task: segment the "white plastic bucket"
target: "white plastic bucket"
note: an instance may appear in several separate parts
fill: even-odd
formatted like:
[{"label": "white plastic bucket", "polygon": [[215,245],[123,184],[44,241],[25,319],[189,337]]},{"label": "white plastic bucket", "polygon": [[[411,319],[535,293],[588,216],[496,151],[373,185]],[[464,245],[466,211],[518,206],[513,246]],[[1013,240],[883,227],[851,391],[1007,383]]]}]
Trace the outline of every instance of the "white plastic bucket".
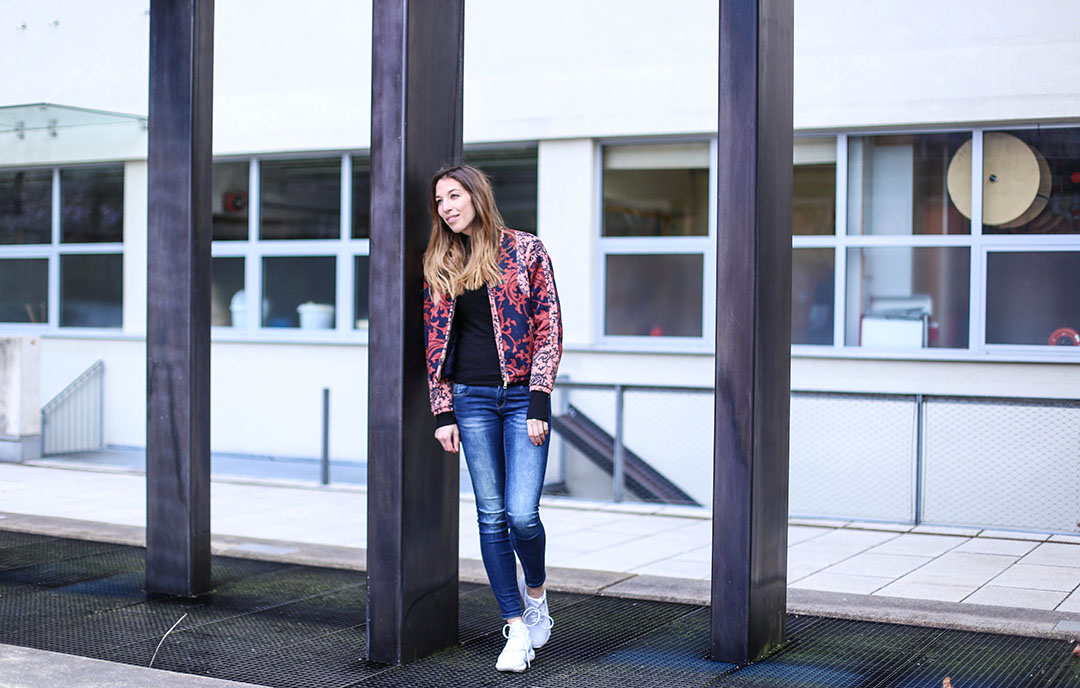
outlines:
[{"label": "white plastic bucket", "polygon": [[233,328],[242,328],[246,327],[246,298],[244,289],[234,293],[230,303],[231,323]]},{"label": "white plastic bucket", "polygon": [[301,329],[333,329],[334,311],[334,306],[327,304],[317,304],[312,302],[308,302],[297,307]]}]

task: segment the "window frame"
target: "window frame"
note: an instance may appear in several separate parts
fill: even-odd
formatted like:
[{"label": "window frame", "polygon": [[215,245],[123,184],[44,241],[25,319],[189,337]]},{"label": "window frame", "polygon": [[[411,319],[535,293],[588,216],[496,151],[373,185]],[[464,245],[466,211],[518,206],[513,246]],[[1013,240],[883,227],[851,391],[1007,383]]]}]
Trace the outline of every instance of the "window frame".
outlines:
[{"label": "window frame", "polygon": [[[222,341],[329,342],[368,343],[368,328],[354,328],[354,257],[370,255],[370,239],[352,239],[352,162],[355,157],[368,157],[368,151],[358,150],[228,156],[215,157],[213,163],[248,162],[248,231],[246,240],[220,240],[211,242],[211,258],[244,258],[245,323],[243,327],[215,325],[211,327],[212,340]],[[260,166],[263,161],[280,161],[337,158],[340,162],[340,211],[338,236],[330,239],[264,239],[260,238],[261,218],[261,201]],[[334,327],[325,330],[305,329],[297,327],[266,327],[262,325],[261,308],[263,289],[263,259],[277,257],[301,258],[308,257],[335,257],[335,296]]]},{"label": "window frame", "polygon": [[[1042,346],[989,344],[986,340],[986,270],[988,253],[999,251],[1080,251],[1080,234],[1029,235],[1021,234],[983,234],[982,171],[983,165],[983,135],[988,132],[1048,128],[1080,128],[1080,123],[984,125],[967,127],[915,128],[836,132],[836,220],[833,234],[820,236],[792,235],[792,248],[832,248],[834,252],[834,303],[833,344],[792,344],[792,355],[800,357],[879,359],[1035,362],[1080,362],[1080,348]],[[969,132],[972,138],[972,209],[970,233],[943,235],[851,235],[847,233],[848,141],[849,137],[950,133]],[[868,350],[845,342],[845,326],[847,315],[847,249],[873,248],[877,247],[968,247],[970,262],[968,347],[962,348],[878,349]],[[815,137],[829,134],[825,131],[795,135]]]},{"label": "window frame", "polygon": [[[597,237],[595,266],[596,282],[594,312],[598,314],[594,326],[594,339],[597,349],[605,350],[684,353],[712,353],[715,344],[716,278],[715,249],[716,245],[717,153],[717,140],[715,136],[681,136],[677,137],[621,138],[606,138],[595,141],[594,154],[594,169],[596,203],[594,219]],[[639,237],[607,237],[603,235],[604,209],[604,148],[625,145],[654,145],[704,143],[709,146],[708,215],[708,233],[703,236]],[[608,255],[649,255],[654,254],[701,254],[703,262],[702,283],[702,333],[701,337],[608,335],[606,331],[606,268]]]},{"label": "window frame", "polygon": [[[125,202],[127,180],[125,160],[59,165],[23,165],[4,167],[5,171],[34,170],[51,170],[50,219],[50,241],[46,244],[0,244],[0,259],[46,259],[48,276],[47,285],[47,317],[44,323],[0,322],[0,330],[14,334],[39,334],[76,333],[88,336],[114,336],[124,331],[123,317],[119,327],[87,327],[60,325],[61,300],[60,296],[61,282],[60,267],[61,257],[68,255],[118,255],[125,261],[125,242],[62,243],[61,238],[61,169],[120,167],[124,176]],[[124,304],[122,296],[120,305],[122,310]]]}]

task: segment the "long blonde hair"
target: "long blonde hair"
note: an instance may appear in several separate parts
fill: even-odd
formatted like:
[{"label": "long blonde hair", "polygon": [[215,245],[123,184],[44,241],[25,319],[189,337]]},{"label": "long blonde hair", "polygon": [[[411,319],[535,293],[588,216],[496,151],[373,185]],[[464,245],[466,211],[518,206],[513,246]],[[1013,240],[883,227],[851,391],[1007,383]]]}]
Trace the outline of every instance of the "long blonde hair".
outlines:
[{"label": "long blonde hair", "polygon": [[[438,302],[444,293],[456,297],[465,291],[500,282],[502,277],[498,267],[498,258],[504,221],[496,206],[490,180],[481,170],[467,165],[442,168],[431,179],[430,207],[432,226],[428,245],[423,258],[424,273],[434,302]],[[455,179],[469,193],[475,214],[468,250],[463,236],[453,232],[440,217],[435,199],[435,187],[439,181],[446,178]]]}]

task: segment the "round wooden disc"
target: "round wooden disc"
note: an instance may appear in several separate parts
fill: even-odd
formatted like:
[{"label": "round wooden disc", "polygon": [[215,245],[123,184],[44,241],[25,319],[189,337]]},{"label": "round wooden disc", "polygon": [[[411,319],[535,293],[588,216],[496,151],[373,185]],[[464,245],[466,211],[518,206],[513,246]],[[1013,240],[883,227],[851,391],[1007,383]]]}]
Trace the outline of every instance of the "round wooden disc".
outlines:
[{"label": "round wooden disc", "polygon": [[[992,132],[984,135],[983,194],[983,225],[998,226],[1014,223],[1027,213],[1036,202],[1044,206],[1050,183],[1049,166],[1043,161],[1041,165],[1036,152],[1019,138],[1007,133]],[[971,218],[971,171],[972,143],[969,139],[958,149],[948,167],[947,184],[950,197],[957,208],[965,217]],[[1045,189],[1041,199],[1039,193]]]}]

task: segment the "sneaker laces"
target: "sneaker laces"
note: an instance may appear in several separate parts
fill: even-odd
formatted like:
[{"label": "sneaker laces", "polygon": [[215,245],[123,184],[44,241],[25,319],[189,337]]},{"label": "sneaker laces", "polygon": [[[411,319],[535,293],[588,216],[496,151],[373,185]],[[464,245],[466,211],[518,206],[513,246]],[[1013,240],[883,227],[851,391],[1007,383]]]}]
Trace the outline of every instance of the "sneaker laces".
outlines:
[{"label": "sneaker laces", "polygon": [[[515,634],[511,624],[505,624],[502,631],[503,636],[508,640],[507,647],[503,650],[519,651],[524,653],[524,658],[526,667],[530,667],[531,663],[529,655],[529,651],[531,648],[531,642],[527,627],[522,626],[522,630]],[[516,640],[523,647],[511,648],[509,645]]]},{"label": "sneaker laces", "polygon": [[543,628],[551,629],[554,625],[553,619],[549,614],[542,611],[540,607],[536,606],[526,605],[522,618],[523,622],[528,626],[535,626],[539,625]]}]

